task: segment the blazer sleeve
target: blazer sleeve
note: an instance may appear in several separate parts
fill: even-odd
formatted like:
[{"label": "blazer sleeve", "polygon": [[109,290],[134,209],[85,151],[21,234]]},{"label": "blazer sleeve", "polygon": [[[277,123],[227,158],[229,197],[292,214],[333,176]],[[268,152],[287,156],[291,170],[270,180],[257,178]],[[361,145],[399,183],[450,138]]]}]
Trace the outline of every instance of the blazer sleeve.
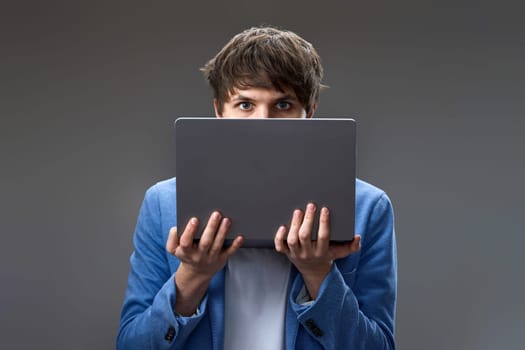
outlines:
[{"label": "blazer sleeve", "polygon": [[134,250],[130,259],[130,271],[128,277],[128,283],[123,304],[116,346],[118,350],[177,349],[182,348],[193,330],[206,312],[207,296],[205,296],[196,313],[189,317],[182,317],[175,313],[176,293],[174,275],[171,273],[165,249],[165,236],[162,231],[158,189],[154,186],[147,191],[140,210],[134,235]]},{"label": "blazer sleeve", "polygon": [[397,264],[393,209],[390,201],[384,191],[371,207],[366,226],[366,232],[362,232],[362,248],[356,256],[350,256],[340,260],[356,261],[349,263],[350,270],[341,271],[346,261],[337,261],[323,282],[317,299],[309,305],[297,303],[297,298],[304,285],[301,275],[297,275],[293,282],[290,295],[290,303],[299,323],[296,340],[296,348],[321,349],[353,349],[366,350],[395,349],[394,334],[394,326],[397,280]]}]

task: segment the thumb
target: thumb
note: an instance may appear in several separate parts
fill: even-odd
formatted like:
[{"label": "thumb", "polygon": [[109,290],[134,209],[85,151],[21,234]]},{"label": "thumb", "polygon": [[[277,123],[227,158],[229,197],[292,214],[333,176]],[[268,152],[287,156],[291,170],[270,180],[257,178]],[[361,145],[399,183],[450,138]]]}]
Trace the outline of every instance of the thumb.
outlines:
[{"label": "thumb", "polygon": [[355,253],[359,251],[361,246],[361,235],[355,235],[354,240],[350,242],[342,244],[334,244],[330,245],[331,254],[334,260],[337,259],[343,258],[351,254]]},{"label": "thumb", "polygon": [[166,249],[170,254],[174,255],[176,250],[179,245],[179,238],[177,232],[177,227],[172,227],[169,232],[169,233],[166,245]]}]

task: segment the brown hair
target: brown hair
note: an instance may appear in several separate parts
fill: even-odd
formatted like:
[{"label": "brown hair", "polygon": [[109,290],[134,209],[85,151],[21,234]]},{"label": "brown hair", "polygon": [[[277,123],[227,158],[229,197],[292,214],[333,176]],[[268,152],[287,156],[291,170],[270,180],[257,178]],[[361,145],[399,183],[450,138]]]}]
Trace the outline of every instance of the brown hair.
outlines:
[{"label": "brown hair", "polygon": [[270,27],[253,27],[234,36],[220,51],[216,56],[207,62],[201,70],[212,88],[220,113],[223,105],[227,101],[234,88],[243,89],[251,87],[274,88],[282,92],[289,87],[293,90],[308,114],[314,104],[318,102],[320,89],[324,87],[321,83],[323,71],[319,55],[311,44],[293,32]]}]

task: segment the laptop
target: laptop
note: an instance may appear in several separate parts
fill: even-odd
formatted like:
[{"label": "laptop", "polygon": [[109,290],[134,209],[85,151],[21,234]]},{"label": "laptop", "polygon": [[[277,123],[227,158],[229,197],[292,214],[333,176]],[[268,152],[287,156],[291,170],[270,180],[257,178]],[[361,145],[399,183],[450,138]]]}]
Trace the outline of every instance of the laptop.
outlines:
[{"label": "laptop", "polygon": [[231,225],[225,244],[231,244],[232,239],[241,233],[245,239],[243,247],[274,247],[274,235],[281,224],[289,227],[294,209],[299,208],[304,210],[308,202],[315,202],[318,208],[312,239],[316,239],[320,207],[325,206],[330,209],[332,243],[353,241],[354,236],[356,157],[356,128],[354,120],[348,118],[326,119],[243,119],[190,117],[175,120],[175,155],[177,223],[181,232],[191,217],[198,217],[200,222],[198,240],[213,210],[218,210],[225,216],[231,218]]}]

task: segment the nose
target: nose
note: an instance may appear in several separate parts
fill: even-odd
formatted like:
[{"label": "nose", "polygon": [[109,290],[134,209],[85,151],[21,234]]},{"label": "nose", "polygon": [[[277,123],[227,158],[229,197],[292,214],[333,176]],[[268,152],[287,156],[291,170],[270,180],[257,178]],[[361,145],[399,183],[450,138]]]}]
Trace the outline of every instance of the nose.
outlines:
[{"label": "nose", "polygon": [[263,104],[262,104],[258,106],[257,107],[253,112],[253,117],[258,118],[264,119],[266,118],[270,118],[270,107]]}]

